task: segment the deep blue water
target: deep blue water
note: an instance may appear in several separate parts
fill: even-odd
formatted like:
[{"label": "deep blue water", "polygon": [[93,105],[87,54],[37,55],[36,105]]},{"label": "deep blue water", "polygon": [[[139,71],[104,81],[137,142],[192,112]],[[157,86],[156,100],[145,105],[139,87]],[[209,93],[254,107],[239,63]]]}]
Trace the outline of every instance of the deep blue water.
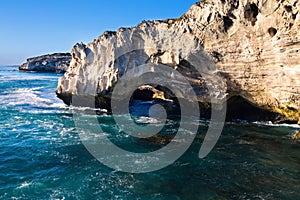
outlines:
[{"label": "deep blue water", "polygon": [[[297,199],[300,199],[300,142],[292,141],[289,136],[300,128],[296,126],[240,123],[226,123],[221,137],[213,151],[205,159],[199,159],[198,154],[207,126],[206,121],[200,121],[200,127],[194,143],[180,159],[166,168],[153,172],[140,174],[124,173],[107,167],[95,159],[86,149],[82,143],[75,127],[73,116],[74,108],[69,108],[63,105],[55,96],[55,91],[57,80],[61,75],[46,73],[31,73],[19,72],[16,67],[0,67],[0,199]],[[118,132],[110,116],[99,116],[98,120],[104,124],[107,134],[113,134],[112,138],[125,148],[141,152],[161,146],[157,142],[140,140],[133,140],[122,136],[122,132]],[[169,125],[164,130],[166,134],[172,132],[172,128],[176,127],[176,121],[168,120]],[[191,118],[189,123],[199,123],[199,121]]]}]

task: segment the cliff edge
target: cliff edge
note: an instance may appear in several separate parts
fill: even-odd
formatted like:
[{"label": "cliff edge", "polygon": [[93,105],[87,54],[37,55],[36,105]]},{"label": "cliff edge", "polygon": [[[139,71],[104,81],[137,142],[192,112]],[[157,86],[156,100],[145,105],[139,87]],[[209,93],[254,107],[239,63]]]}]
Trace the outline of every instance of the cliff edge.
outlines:
[{"label": "cliff edge", "polygon": [[[73,48],[70,66],[65,74],[59,81],[56,93],[66,104],[72,104],[72,95],[80,96],[84,98],[88,96],[95,97],[97,107],[109,107],[111,94],[117,81],[129,70],[147,63],[162,64],[176,70],[188,78],[198,97],[197,101],[205,106],[208,96],[212,96],[204,91],[206,86],[202,81],[203,77],[199,74],[192,73],[196,65],[191,55],[196,55],[202,61],[198,63],[205,72],[217,73],[221,80],[217,80],[221,87],[215,88],[213,96],[217,98],[227,100],[229,115],[233,118],[240,118],[236,113],[241,112],[247,120],[247,114],[256,109],[253,120],[290,121],[295,122],[300,121],[300,23],[299,11],[300,7],[298,0],[207,0],[194,4],[189,11],[177,19],[172,19],[152,21],[145,21],[135,27],[129,28],[121,28],[116,32],[106,32],[89,44],[76,44]],[[172,99],[172,94],[157,85],[151,85],[156,89],[161,90],[165,95]],[[179,98],[189,99],[189,90]],[[132,75],[138,77],[138,72]],[[212,87],[216,84],[211,83]]]}]

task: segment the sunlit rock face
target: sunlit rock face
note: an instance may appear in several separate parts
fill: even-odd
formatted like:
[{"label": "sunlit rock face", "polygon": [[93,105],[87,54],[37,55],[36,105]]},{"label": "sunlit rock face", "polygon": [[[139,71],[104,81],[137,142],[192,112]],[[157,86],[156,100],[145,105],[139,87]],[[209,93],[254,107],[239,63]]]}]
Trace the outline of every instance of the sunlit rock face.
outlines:
[{"label": "sunlit rock face", "polygon": [[44,55],[27,59],[26,63],[22,64],[19,68],[20,70],[27,71],[32,71],[49,72],[64,73],[68,69],[71,59],[71,54],[69,53],[56,53],[52,54]]},{"label": "sunlit rock face", "polygon": [[[72,95],[96,97],[96,104],[101,107],[110,104],[110,98],[115,85],[121,77],[128,72],[136,72],[129,74],[134,78],[139,76],[144,65],[153,64],[153,71],[159,71],[157,66],[161,64],[175,70],[187,78],[197,96],[196,100],[204,104],[211,101],[225,101],[236,97],[240,97],[252,106],[270,112],[272,121],[281,120],[300,121],[300,43],[299,2],[295,0],[286,1],[268,0],[261,1],[255,0],[207,0],[193,5],[190,10],[179,18],[160,21],[145,21],[133,28],[121,28],[116,32],[106,32],[89,44],[76,44],[72,51],[72,60],[68,69],[63,78],[59,80],[57,95],[68,104],[72,104]],[[166,73],[161,74],[165,78],[178,88],[182,87],[183,79]],[[191,90],[181,91],[176,97],[194,101]],[[239,110],[233,107],[238,105],[229,100],[229,110]],[[162,90],[169,99],[173,99],[173,94]],[[257,120],[270,119],[264,115]],[[159,85],[151,84],[154,88],[158,89]],[[128,92],[125,87],[124,94]]]}]

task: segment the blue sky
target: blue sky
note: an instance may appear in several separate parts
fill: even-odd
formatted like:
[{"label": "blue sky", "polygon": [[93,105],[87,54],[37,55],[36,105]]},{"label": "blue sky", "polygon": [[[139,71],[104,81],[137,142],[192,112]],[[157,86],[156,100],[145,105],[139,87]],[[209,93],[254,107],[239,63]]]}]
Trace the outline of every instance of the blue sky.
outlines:
[{"label": "blue sky", "polygon": [[190,6],[196,2],[196,0],[153,0],[149,1],[143,0],[104,0],[106,1],[96,0],[79,1],[73,0],[6,0],[0,2],[0,65],[7,65],[20,64],[25,62],[26,58],[54,52],[66,52],[71,51],[73,45],[78,42],[88,43],[100,35],[106,30],[116,30],[120,27],[134,26],[144,20],[172,18],[179,17],[188,10]]}]

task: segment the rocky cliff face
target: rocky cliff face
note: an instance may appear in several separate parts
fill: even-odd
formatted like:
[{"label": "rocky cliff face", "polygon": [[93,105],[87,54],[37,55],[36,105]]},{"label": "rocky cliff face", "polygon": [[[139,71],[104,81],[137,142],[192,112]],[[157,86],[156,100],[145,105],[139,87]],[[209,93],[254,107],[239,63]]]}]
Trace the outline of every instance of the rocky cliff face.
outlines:
[{"label": "rocky cliff face", "polygon": [[[116,32],[106,32],[89,44],[76,44],[72,51],[72,60],[69,68],[63,77],[59,81],[57,92],[58,97],[68,104],[72,103],[72,95],[85,97],[90,96],[95,96],[99,106],[109,105],[111,94],[116,83],[127,71],[148,63],[161,64],[179,72],[188,78],[197,96],[197,101],[203,104],[210,98],[228,100],[228,107],[229,111],[239,110],[238,106],[244,101],[242,106],[249,105],[249,112],[255,108],[259,110],[256,114],[258,120],[285,120],[300,121],[300,18],[299,14],[300,4],[297,0],[207,0],[194,4],[188,12],[177,19],[158,21],[146,21],[133,28],[121,28]],[[190,99],[190,91],[185,91],[179,98]],[[172,98],[172,94],[160,87],[167,97]],[[206,83],[210,78],[214,79],[216,73],[220,79]],[[195,73],[195,68],[203,70],[199,73]],[[213,88],[213,92],[207,92],[207,88]],[[158,90],[160,85],[151,85]],[[138,70],[132,77],[139,76]],[[181,80],[175,82],[180,85]],[[203,72],[207,77],[203,77]]]},{"label": "rocky cliff face", "polygon": [[69,53],[54,53],[56,54],[44,55],[27,59],[27,62],[23,64],[19,67],[19,70],[28,71],[34,71],[51,72],[62,73],[66,72],[69,66],[71,59],[71,54]]}]

